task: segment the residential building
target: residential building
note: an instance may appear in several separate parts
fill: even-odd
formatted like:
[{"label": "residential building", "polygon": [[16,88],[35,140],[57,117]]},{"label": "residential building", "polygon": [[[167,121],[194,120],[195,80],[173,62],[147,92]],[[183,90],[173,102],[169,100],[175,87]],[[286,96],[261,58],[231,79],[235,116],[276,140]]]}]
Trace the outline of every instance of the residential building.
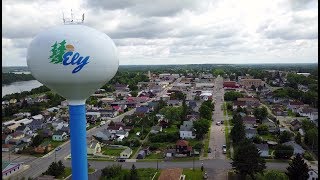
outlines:
[{"label": "residential building", "polygon": [[59,131],[54,132],[52,138],[52,140],[57,141],[63,141],[67,139],[68,138],[67,133],[59,130]]},{"label": "residential building", "polygon": [[176,153],[181,154],[189,155],[190,156],[192,151],[192,147],[190,145],[189,147],[189,142],[185,140],[178,140],[176,143]]},{"label": "residential building", "polygon": [[8,176],[10,176],[17,173],[18,172],[23,169],[22,165],[24,164],[20,163],[16,163],[12,162],[2,161],[2,178],[5,179],[10,177]]},{"label": "residential building", "polygon": [[305,150],[301,147],[303,146],[301,146],[294,141],[291,141],[283,143],[283,145],[292,146],[294,150],[294,155],[298,154],[298,153],[302,155],[303,153],[304,155]]},{"label": "residential building", "polygon": [[183,180],[185,179],[185,175],[182,174],[183,170],[180,168],[167,168],[169,169],[165,169],[161,170],[160,176],[159,176],[158,180]]},{"label": "residential building", "polygon": [[34,131],[41,129],[43,129],[45,125],[46,124],[42,121],[44,120],[38,119],[34,119],[29,125],[28,123],[29,128]]},{"label": "residential building", "polygon": [[251,88],[253,84],[256,88],[260,86],[264,86],[264,82],[260,79],[240,79],[240,85],[241,85],[246,88]]},{"label": "residential building", "polygon": [[157,126],[152,126],[151,129],[150,133],[152,134],[156,134],[160,132],[162,132],[162,126],[161,126],[155,125]]},{"label": "residential building", "polygon": [[255,137],[257,134],[257,130],[252,128],[248,128],[250,129],[245,129],[245,132],[246,138],[250,139],[251,138]]},{"label": "residential building", "polygon": [[185,121],[184,120],[183,125],[180,126],[180,138],[185,139],[189,139],[187,138],[194,139],[196,137],[194,133],[193,125],[193,121]]},{"label": "residential building", "polygon": [[10,139],[14,138],[10,135],[8,135],[2,134],[2,144],[8,144]]},{"label": "residential building", "polygon": [[255,144],[259,152],[261,157],[269,157],[269,149],[268,144]]},{"label": "residential building", "polygon": [[88,142],[87,145],[87,154],[90,155],[95,155],[99,153],[101,153],[101,146],[100,142],[96,141],[97,140],[93,140],[91,141],[86,141]]},{"label": "residential building", "polygon": [[132,149],[128,148],[125,149],[125,150],[120,153],[120,158],[127,159],[129,159],[132,154]]},{"label": "residential building", "polygon": [[100,139],[104,141],[106,141],[113,140],[114,138],[114,134],[110,133],[108,130],[104,129],[105,130],[99,131],[93,136]]},{"label": "residential building", "polygon": [[309,176],[308,180],[318,180],[318,170],[313,169],[309,169],[309,173],[308,171]]}]

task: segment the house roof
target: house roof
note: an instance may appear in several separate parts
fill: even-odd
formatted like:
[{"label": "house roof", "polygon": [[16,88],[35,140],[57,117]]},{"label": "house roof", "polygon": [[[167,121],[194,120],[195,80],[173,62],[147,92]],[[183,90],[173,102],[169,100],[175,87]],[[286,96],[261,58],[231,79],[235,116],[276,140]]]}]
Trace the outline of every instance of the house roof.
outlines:
[{"label": "house roof", "polygon": [[245,101],[234,101],[233,104],[235,106],[245,106],[246,105]]},{"label": "house roof", "polygon": [[237,101],[246,101],[244,102],[250,101],[259,102],[259,100],[255,98],[251,98],[245,97],[247,98],[237,98]]},{"label": "house roof", "polygon": [[122,153],[129,154],[133,151],[129,148],[126,148],[125,150],[120,153]]},{"label": "house roof", "polygon": [[298,125],[301,125],[301,122],[296,119],[291,122],[289,123],[293,126]]},{"label": "house roof", "polygon": [[158,179],[159,180],[180,180],[180,176],[182,175],[182,171],[184,171],[180,168],[172,168],[168,169],[164,169],[162,170],[160,175]]},{"label": "house roof", "polygon": [[289,141],[284,143],[283,144],[283,145],[292,146],[294,149],[294,151],[298,151],[303,152],[305,151],[301,146],[294,141]]},{"label": "house roof", "polygon": [[152,126],[151,129],[152,130],[156,131],[160,131],[162,127],[157,125],[156,126]]},{"label": "house roof", "polygon": [[146,106],[141,106],[136,108],[136,113],[148,113],[149,112],[149,108]]},{"label": "house roof", "polygon": [[256,123],[256,118],[252,116],[246,116],[242,118],[242,120],[248,122],[252,122]]},{"label": "house roof", "polygon": [[15,137],[23,135],[25,133],[18,131],[15,132],[11,135],[14,137]]},{"label": "house roof", "polygon": [[263,151],[268,151],[269,149],[268,144],[255,144],[258,150]]},{"label": "house roof", "polygon": [[108,126],[107,130],[118,130],[123,126]]},{"label": "house roof", "polygon": [[245,133],[248,134],[257,134],[257,130],[255,129],[245,129]]},{"label": "house roof", "polygon": [[180,126],[180,131],[191,131],[193,128],[193,121],[183,121],[183,125]]},{"label": "house roof", "polygon": [[185,140],[178,140],[176,143],[177,146],[188,146],[189,144],[189,142]]},{"label": "house roof", "polygon": [[304,103],[299,101],[293,101],[288,103],[290,104],[288,105],[296,105],[297,106],[304,105]]},{"label": "house roof", "polygon": [[57,131],[56,131],[52,134],[55,135],[64,135],[62,134],[66,132],[59,130]]}]

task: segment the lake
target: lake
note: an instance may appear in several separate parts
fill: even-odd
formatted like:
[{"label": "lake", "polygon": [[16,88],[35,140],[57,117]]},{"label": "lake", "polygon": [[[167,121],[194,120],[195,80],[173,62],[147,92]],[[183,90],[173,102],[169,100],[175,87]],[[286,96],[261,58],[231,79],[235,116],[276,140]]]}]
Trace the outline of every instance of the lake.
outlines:
[{"label": "lake", "polygon": [[42,86],[43,84],[36,80],[32,80],[28,81],[23,81],[11,83],[10,85],[3,85],[2,88],[2,97],[3,97],[8,94],[19,93],[23,91],[29,91],[35,88]]}]

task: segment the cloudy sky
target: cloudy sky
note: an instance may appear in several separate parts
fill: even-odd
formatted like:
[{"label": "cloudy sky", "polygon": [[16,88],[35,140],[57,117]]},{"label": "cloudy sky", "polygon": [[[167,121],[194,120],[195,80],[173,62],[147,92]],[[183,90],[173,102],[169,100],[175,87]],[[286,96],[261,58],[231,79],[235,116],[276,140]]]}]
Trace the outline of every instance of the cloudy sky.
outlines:
[{"label": "cloudy sky", "polygon": [[189,0],[67,0],[4,0],[2,6],[2,18],[3,22],[2,33],[2,66],[26,66],[26,54],[28,45],[36,34],[50,27],[62,24],[62,11],[67,16],[72,8],[76,15],[85,12],[85,24],[105,33],[113,39],[119,51],[120,65],[157,64],[201,64],[205,63],[216,64],[272,63],[311,63],[318,62],[318,0],[312,0]]}]

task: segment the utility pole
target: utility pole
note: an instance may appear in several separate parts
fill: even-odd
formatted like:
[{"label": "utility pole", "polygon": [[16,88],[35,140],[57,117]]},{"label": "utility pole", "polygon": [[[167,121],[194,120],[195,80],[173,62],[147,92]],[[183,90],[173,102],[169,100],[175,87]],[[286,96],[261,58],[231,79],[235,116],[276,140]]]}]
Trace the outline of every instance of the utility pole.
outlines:
[{"label": "utility pole", "polygon": [[193,154],[193,172],[195,169],[194,165],[195,167],[195,161],[194,152]]},{"label": "utility pole", "polygon": [[158,158],[157,160],[157,171],[158,169]]}]

